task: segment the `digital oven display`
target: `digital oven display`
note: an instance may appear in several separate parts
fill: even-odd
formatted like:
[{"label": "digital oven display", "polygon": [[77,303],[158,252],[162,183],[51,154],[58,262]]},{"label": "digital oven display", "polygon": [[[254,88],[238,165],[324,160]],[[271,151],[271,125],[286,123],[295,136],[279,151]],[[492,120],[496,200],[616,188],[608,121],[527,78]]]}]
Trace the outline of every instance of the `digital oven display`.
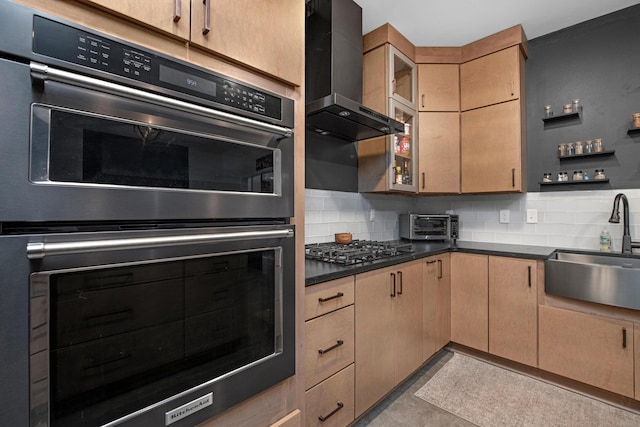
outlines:
[{"label": "digital oven display", "polygon": [[161,64],[159,66],[159,77],[160,81],[195,91],[215,97],[216,95],[216,83],[210,80],[168,67]]}]

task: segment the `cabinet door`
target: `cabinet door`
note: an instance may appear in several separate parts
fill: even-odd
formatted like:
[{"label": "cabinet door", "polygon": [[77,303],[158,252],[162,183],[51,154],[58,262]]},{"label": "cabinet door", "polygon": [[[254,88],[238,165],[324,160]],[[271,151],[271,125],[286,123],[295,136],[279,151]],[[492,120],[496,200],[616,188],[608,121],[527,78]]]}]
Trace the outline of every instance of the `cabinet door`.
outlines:
[{"label": "cabinet door", "polygon": [[514,46],[462,64],[460,68],[461,102],[461,110],[464,111],[520,98],[521,78],[524,72],[524,59],[520,53],[519,46]]},{"label": "cabinet door", "polygon": [[483,351],[488,352],[488,256],[482,255],[462,253],[451,253],[451,341]]},{"label": "cabinet door", "polygon": [[399,265],[396,271],[396,296],[394,300],[394,318],[395,332],[392,340],[394,351],[395,381],[394,385],[399,383],[407,377],[420,366],[423,360],[422,343],[422,329],[423,311],[422,302],[423,298],[422,273],[422,267],[420,261]]},{"label": "cabinet door", "polygon": [[460,193],[460,114],[456,112],[420,112],[419,117],[419,146],[418,150],[419,158],[418,189],[420,193],[435,193],[439,194],[446,193]]},{"label": "cabinet door", "polygon": [[459,65],[455,64],[418,64],[418,110],[423,111],[442,112],[446,111],[453,112],[458,112],[460,107],[460,86]]},{"label": "cabinet door", "polygon": [[535,367],[537,366],[537,265],[535,260],[489,256],[489,353]]},{"label": "cabinet door", "polygon": [[412,109],[416,110],[416,95],[417,73],[416,65],[406,56],[390,44],[388,49],[389,55],[388,63],[389,69],[388,75],[389,77],[389,93],[391,98],[399,102]]},{"label": "cabinet door", "polygon": [[411,109],[391,98],[389,109],[391,117],[404,124],[405,128],[403,133],[393,135],[388,138],[392,145],[389,150],[392,154],[391,163],[393,167],[390,171],[390,190],[415,193],[417,190],[416,180],[417,170],[417,145],[416,130],[418,118],[415,111]]},{"label": "cabinet door", "polygon": [[356,275],[355,323],[356,347],[355,353],[356,367],[356,418],[363,413],[395,386],[394,350],[393,345],[394,334],[393,309],[394,298],[390,297],[394,292],[394,279],[397,269],[390,267]]},{"label": "cabinet door", "polygon": [[191,17],[191,42],[233,60],[296,85],[300,85],[303,74],[304,18],[305,3],[297,0],[266,1],[258,0],[200,0],[192,2]]},{"label": "cabinet door", "polygon": [[465,112],[461,113],[461,189],[463,193],[504,192],[520,192],[526,188],[523,155],[523,148],[524,138],[521,117],[521,102],[516,100]]},{"label": "cabinet door", "polygon": [[539,368],[554,373],[626,396],[634,397],[634,388],[633,323],[625,321],[561,309],[548,306],[539,306]]},{"label": "cabinet door", "polygon": [[449,253],[437,256],[430,257],[423,261],[423,360],[426,360],[450,342],[451,326],[451,314],[450,307],[451,299],[450,276],[450,258]]},{"label": "cabinet door", "polygon": [[190,24],[190,0],[163,0],[147,1],[143,2],[139,1],[123,0],[79,0],[83,2],[91,4],[137,21],[157,29],[166,33],[172,34],[184,40],[189,40]]}]

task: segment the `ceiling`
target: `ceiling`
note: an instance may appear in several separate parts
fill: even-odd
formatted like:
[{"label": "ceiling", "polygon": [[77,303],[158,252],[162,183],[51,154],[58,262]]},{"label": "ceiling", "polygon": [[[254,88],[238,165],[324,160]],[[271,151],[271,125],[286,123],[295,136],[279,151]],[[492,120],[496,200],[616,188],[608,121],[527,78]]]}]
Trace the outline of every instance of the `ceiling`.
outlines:
[{"label": "ceiling", "polygon": [[529,40],[587,20],[598,17],[640,3],[640,0],[450,0],[443,1],[429,0],[354,0],[363,10],[363,34],[367,33],[386,23],[390,23],[416,46],[461,46],[521,23]]}]

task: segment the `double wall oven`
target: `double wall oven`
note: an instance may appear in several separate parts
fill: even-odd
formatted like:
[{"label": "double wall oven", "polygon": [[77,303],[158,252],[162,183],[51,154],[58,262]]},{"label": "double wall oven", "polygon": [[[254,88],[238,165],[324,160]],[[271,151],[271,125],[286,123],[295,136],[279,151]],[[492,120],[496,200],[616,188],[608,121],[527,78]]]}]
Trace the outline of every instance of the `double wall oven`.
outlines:
[{"label": "double wall oven", "polygon": [[293,100],[4,0],[0,0],[0,24],[4,34],[0,42],[0,254],[0,399],[0,425],[60,426],[151,425],[193,426],[294,375],[294,227],[289,223],[293,213]]}]

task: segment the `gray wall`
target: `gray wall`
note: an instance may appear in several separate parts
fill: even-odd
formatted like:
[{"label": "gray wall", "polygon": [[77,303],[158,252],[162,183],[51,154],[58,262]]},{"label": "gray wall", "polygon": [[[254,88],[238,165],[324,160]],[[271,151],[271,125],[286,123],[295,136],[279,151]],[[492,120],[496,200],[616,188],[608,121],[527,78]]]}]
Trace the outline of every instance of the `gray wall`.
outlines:
[{"label": "gray wall", "polygon": [[[526,86],[528,191],[562,191],[596,189],[640,188],[640,136],[630,136],[626,134],[631,124],[631,113],[640,112],[640,5],[636,5],[529,41],[529,58],[526,63]],[[615,154],[608,156],[566,159],[561,161],[557,155],[557,144],[603,137],[605,149],[615,149]],[[570,175],[575,170],[587,171],[592,179],[594,170],[604,168],[610,183],[592,184],[539,186],[544,172],[551,172],[555,181],[558,171],[567,171]],[[548,124],[542,122],[544,105],[552,105],[555,114],[562,113],[561,106],[577,98],[581,100],[583,107],[582,119]]]}]

